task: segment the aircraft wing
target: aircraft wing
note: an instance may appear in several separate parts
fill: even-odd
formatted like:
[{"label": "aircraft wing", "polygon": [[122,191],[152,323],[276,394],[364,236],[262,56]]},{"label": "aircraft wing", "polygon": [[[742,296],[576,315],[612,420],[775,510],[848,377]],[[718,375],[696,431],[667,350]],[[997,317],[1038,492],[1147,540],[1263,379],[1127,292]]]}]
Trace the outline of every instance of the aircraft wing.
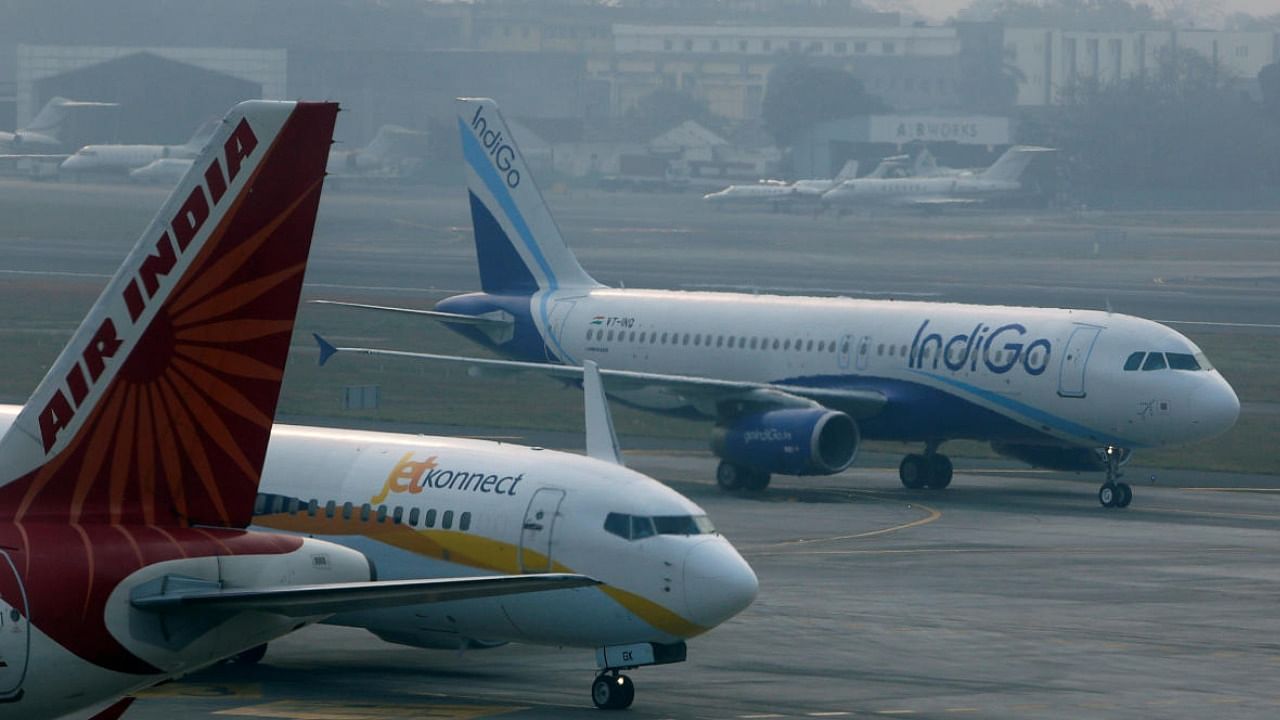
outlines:
[{"label": "aircraft wing", "polygon": [[[622,396],[630,392],[662,393],[675,401],[691,404],[710,415],[716,415],[718,407],[724,403],[738,403],[767,408],[813,407],[817,405],[839,409],[858,419],[877,415],[887,402],[886,395],[874,390],[821,388],[783,383],[763,383],[712,378],[621,370],[599,369],[600,377],[607,379],[611,393]],[[316,335],[321,348],[322,363],[339,351],[369,355],[456,363],[478,368],[505,371],[533,371],[557,377],[581,379],[585,370],[577,366],[444,355],[427,353],[352,347],[336,347]]]},{"label": "aircraft wing", "polygon": [[0,154],[0,160],[20,160],[24,159],[37,160],[64,160],[70,156],[68,153],[52,154]]},{"label": "aircraft wing", "polygon": [[905,199],[903,203],[916,207],[934,207],[961,206],[979,204],[983,200],[976,198],[944,197],[915,197]]},{"label": "aircraft wing", "polygon": [[254,589],[223,589],[208,581],[170,577],[157,585],[149,583],[138,588],[131,600],[132,605],[139,610],[164,614],[196,610],[254,610],[294,617],[325,615],[348,611],[374,609],[600,585],[598,580],[578,574],[554,573],[415,580],[378,581]]}]

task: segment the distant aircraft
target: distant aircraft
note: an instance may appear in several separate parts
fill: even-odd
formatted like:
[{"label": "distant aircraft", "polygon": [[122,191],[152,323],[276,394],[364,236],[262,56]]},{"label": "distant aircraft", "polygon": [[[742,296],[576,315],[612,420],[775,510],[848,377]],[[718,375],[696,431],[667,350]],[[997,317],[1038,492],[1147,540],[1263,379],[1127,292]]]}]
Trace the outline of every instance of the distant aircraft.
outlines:
[{"label": "distant aircraft", "polygon": [[124,174],[163,159],[184,160],[173,168],[188,167],[218,126],[218,119],[212,119],[201,126],[186,143],[178,145],[136,144],[95,144],[84,146],[63,161],[59,169],[61,173],[71,174],[92,173],[111,173]]},{"label": "distant aircraft", "polygon": [[[599,669],[590,694],[598,707],[619,708],[632,704],[634,685],[620,670],[686,660],[686,640],[707,631],[749,606],[758,590],[756,576],[727,539],[717,533],[702,509],[662,483],[624,467],[598,373],[589,361],[584,375],[588,457],[491,441],[277,425],[273,432],[254,520],[256,526],[303,534],[350,546],[370,557],[381,579],[466,576],[484,573],[577,572],[603,582],[595,589],[345,613],[327,623],[364,628],[389,642],[430,649],[488,648],[511,642],[595,649]],[[323,361],[331,355],[328,344],[321,339]]]},{"label": "distant aircraft", "polygon": [[1040,467],[1106,473],[1097,497],[1105,507],[1127,507],[1133,490],[1118,479],[1131,450],[1188,443],[1218,435],[1233,426],[1240,410],[1237,396],[1196,345],[1173,329],[1141,318],[1098,311],[897,301],[605,288],[586,273],[565,244],[492,99],[460,99],[459,117],[482,291],[446,298],[432,310],[383,308],[433,319],[513,361],[412,353],[396,354],[486,367],[530,369],[575,378],[585,360],[600,362],[612,396],[655,412],[696,413],[716,421],[712,449],[721,459],[716,480],[724,490],[765,488],[772,473],[828,476],[850,467],[863,438],[922,443],[925,452],[906,455],[899,467],[900,482],[907,488],[945,488],[952,480],[952,462],[938,450],[948,440],[965,438],[989,442],[996,451]]},{"label": "distant aircraft", "polygon": [[822,199],[830,207],[843,208],[875,205],[909,207],[936,207],[973,204],[999,196],[1022,191],[1020,177],[1035,154],[1053,151],[1051,149],[1031,146],[1014,146],[1009,149],[987,169],[977,172],[946,176],[890,178],[862,178],[845,181],[823,194]]},{"label": "distant aircraft", "polygon": [[790,183],[774,180],[765,180],[752,185],[731,185],[719,191],[705,195],[703,199],[714,206],[742,205],[764,207],[777,211],[803,204],[814,206],[820,203],[823,194],[839,183],[857,176],[857,160],[848,160],[834,179],[803,179]]},{"label": "distant aircraft", "polygon": [[[326,167],[330,180],[358,177],[399,177],[411,171],[420,158],[415,155],[426,134],[391,125],[384,125],[367,147],[354,150],[330,150]],[[102,163],[108,163],[113,170],[143,158],[155,156],[156,149],[166,146],[88,146],[77,153],[81,158],[69,158],[62,168],[72,171],[103,169]],[[186,146],[168,147],[168,154],[157,157],[144,165],[128,171],[131,180],[144,183],[167,184],[176,182],[192,164],[186,149],[194,146],[199,151],[199,132]]]},{"label": "distant aircraft", "polygon": [[253,101],[236,106],[120,268],[24,407],[8,409],[0,442],[0,710],[7,719],[119,718],[132,700],[123,696],[252,648],[336,612],[595,584],[587,577],[562,574],[371,583],[372,566],[358,551],[321,540],[248,531],[294,324],[337,104]]},{"label": "distant aircraft", "polygon": [[117,103],[94,102],[69,100],[62,97],[51,98],[25,128],[10,132],[0,131],[0,153],[12,154],[49,153],[59,150],[63,145],[59,134],[63,124],[72,109],[91,107],[114,107]]}]

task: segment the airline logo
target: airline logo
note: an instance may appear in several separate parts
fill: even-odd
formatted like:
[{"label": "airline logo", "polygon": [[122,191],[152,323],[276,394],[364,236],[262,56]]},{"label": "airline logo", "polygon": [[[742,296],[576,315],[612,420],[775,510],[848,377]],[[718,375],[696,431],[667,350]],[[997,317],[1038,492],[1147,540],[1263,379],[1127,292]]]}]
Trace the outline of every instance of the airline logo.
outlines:
[{"label": "airline logo", "polygon": [[388,475],[381,490],[371,498],[371,504],[381,504],[393,493],[421,494],[426,488],[515,496],[517,486],[524,478],[523,474],[502,476],[480,472],[472,472],[442,468],[438,462],[438,456],[430,456],[423,460],[415,460],[411,451],[404,454]]},{"label": "airline logo", "polygon": [[1052,353],[1051,342],[1046,337],[1027,341],[1027,329],[1020,323],[1007,324],[993,330],[981,322],[969,333],[956,334],[945,340],[940,333],[924,334],[931,320],[926,319],[915,334],[908,359],[908,367],[912,369],[924,369],[926,362],[931,361],[930,369],[938,369],[940,363],[951,371],[971,370],[976,371],[980,364],[994,374],[1005,374],[1019,367],[1030,376],[1042,375],[1048,367]]},{"label": "airline logo", "polygon": [[59,433],[70,425],[92,390],[103,377],[108,361],[121,350],[120,328],[135,325],[158,294],[162,277],[168,275],[223,199],[229,186],[239,174],[244,163],[253,156],[259,145],[258,138],[245,118],[239,124],[224,144],[222,162],[216,156],[203,173],[203,183],[195,186],[156,243],[155,254],[146,255],[124,288],[122,297],[128,318],[105,317],[66,377],[64,387],[58,388],[39,413],[39,425],[45,454],[55,445]]},{"label": "airline logo", "polygon": [[517,155],[514,147],[508,140],[496,124],[494,128],[490,130],[488,118],[483,115],[483,105],[477,107],[470,126],[476,137],[487,152],[497,170],[503,176],[508,187],[514,190],[520,183],[522,174],[513,166]]},{"label": "airline logo", "polygon": [[601,315],[596,315],[598,316],[594,316],[591,322],[592,325],[602,325],[605,320],[605,316]]}]

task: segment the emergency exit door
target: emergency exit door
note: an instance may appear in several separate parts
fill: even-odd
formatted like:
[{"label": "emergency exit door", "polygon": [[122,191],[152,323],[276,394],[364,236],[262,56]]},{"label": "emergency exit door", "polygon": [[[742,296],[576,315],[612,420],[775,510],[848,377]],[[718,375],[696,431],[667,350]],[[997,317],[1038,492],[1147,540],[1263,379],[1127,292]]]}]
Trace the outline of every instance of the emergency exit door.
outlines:
[{"label": "emergency exit door", "polygon": [[554,526],[559,507],[565,495],[565,491],[551,488],[541,488],[534,493],[525,514],[521,533],[520,554],[520,564],[522,572],[529,573],[549,572],[552,568],[552,542]]}]

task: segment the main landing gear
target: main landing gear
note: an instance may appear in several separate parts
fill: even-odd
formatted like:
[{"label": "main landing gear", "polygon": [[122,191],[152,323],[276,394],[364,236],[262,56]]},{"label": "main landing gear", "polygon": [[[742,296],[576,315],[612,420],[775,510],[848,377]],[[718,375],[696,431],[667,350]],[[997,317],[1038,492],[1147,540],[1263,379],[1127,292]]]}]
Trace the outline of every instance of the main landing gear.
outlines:
[{"label": "main landing gear", "polygon": [[735,492],[744,491],[759,492],[764,490],[768,487],[771,478],[769,473],[756,470],[722,460],[717,467],[716,475],[717,485],[726,492]]},{"label": "main landing gear", "polygon": [[1115,481],[1121,476],[1120,463],[1124,455],[1122,450],[1113,446],[1109,446],[1105,449],[1106,471],[1107,476],[1105,481],[1099,489],[1098,496],[1101,505],[1106,508],[1127,508],[1131,502],[1133,497],[1133,490],[1127,483]]},{"label": "main landing gear", "polygon": [[633,702],[635,695],[635,686],[629,677],[614,670],[612,674],[604,673],[598,675],[592,683],[591,694],[594,705],[598,708],[614,710],[629,708]]},{"label": "main landing gear", "polygon": [[927,446],[924,454],[910,454],[904,457],[899,468],[900,480],[903,486],[909,489],[944,489],[950,485],[953,475],[953,464],[947,456],[936,452],[939,444],[930,442]]}]

